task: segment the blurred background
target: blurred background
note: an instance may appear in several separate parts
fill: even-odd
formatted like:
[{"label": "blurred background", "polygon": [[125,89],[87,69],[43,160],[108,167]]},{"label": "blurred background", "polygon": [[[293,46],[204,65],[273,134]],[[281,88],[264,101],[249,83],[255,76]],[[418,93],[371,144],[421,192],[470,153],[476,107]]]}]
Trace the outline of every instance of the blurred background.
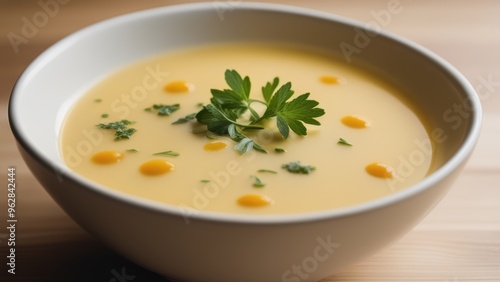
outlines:
[{"label": "blurred background", "polygon": [[[415,41],[446,59],[467,77],[480,96],[484,109],[483,132],[476,150],[461,176],[445,199],[411,232],[394,245],[337,275],[322,281],[475,281],[500,281],[500,133],[500,1],[367,0],[265,1],[258,2],[278,3],[309,8],[336,14],[368,23],[376,23],[386,30]],[[1,182],[3,186],[0,190],[0,281],[169,281],[124,259],[88,235],[68,217],[51,199],[30,173],[19,155],[8,124],[7,111],[9,95],[18,77],[33,59],[52,44],[69,34],[91,24],[116,16],[140,10],[195,1],[81,0],[0,0],[0,154]],[[16,167],[17,208],[16,249],[16,275],[7,273],[8,231],[6,227],[7,169],[12,166]],[[222,1],[210,1],[214,6],[214,16],[221,7],[229,8],[243,2],[256,2],[243,0],[234,2]],[[398,4],[401,8],[399,13],[387,13],[388,6]]]}]

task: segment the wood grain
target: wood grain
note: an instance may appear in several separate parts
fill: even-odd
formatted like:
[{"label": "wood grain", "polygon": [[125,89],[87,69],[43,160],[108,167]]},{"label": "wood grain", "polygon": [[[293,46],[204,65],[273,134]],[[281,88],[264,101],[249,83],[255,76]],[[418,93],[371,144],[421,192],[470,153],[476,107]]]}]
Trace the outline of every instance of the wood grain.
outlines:
[{"label": "wood grain", "polygon": [[[476,150],[459,179],[446,197],[416,228],[392,246],[324,281],[422,281],[451,282],[500,281],[500,145],[500,36],[500,1],[413,1],[409,0],[344,1],[283,1],[260,1],[282,3],[327,11],[366,22],[377,22],[378,16],[394,1],[398,2],[403,9],[384,21],[378,21],[384,29],[411,39],[441,56],[455,66],[469,79],[480,95],[484,109],[483,131]],[[1,177],[6,179],[6,171],[9,166],[17,167],[17,213],[18,217],[17,242],[17,267],[16,276],[6,273],[7,235],[5,227],[6,205],[6,190],[0,189],[0,281],[113,281],[113,273],[123,271],[134,276],[133,281],[169,281],[128,261],[90,237],[59,208],[35,180],[20,157],[8,125],[7,112],[8,97],[17,77],[38,54],[61,38],[85,26],[107,18],[138,10],[193,1],[72,0],[60,6],[57,13],[26,42],[15,48],[7,38],[10,33],[20,34],[24,19],[31,19],[41,8],[38,0],[0,0],[0,127],[0,159]],[[44,4],[50,0],[41,0]]]}]

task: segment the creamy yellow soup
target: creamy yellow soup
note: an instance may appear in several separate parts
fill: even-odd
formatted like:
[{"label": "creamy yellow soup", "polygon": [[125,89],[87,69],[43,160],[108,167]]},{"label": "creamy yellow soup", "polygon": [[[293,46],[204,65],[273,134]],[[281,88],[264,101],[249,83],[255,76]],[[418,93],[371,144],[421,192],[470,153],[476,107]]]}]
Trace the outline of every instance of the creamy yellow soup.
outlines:
[{"label": "creamy yellow soup", "polygon": [[[404,101],[402,92],[377,76],[340,61],[324,52],[296,46],[254,43],[236,43],[184,49],[163,54],[126,66],[104,78],[80,98],[69,112],[63,125],[60,141],[61,154],[70,168],[89,179],[113,189],[133,196],[171,205],[190,212],[212,211],[243,214],[286,214],[319,211],[351,206],[392,194],[421,180],[429,171],[432,160],[432,150],[426,128],[414,109]],[[251,82],[251,97],[262,100],[261,87],[278,76],[281,84],[291,82],[295,94],[292,99],[304,93],[310,93],[309,99],[318,101],[325,114],[316,118],[322,125],[307,125],[307,136],[299,136],[292,131],[286,140],[279,133],[273,119],[263,123],[264,129],[245,133],[268,152],[252,150],[242,154],[233,148],[237,143],[228,137],[207,132],[205,126],[192,119],[184,123],[172,124],[176,121],[200,111],[204,105],[210,104],[211,89],[228,89],[223,75],[227,69],[235,70],[242,76],[248,76]],[[292,173],[283,167],[294,162],[298,162],[311,169],[306,173]],[[118,138],[115,131],[104,126],[124,120],[132,123],[123,125],[124,138]],[[152,105],[174,105],[179,108],[168,115],[158,115],[160,110]],[[262,106],[255,111],[264,111],[266,107]]]}]

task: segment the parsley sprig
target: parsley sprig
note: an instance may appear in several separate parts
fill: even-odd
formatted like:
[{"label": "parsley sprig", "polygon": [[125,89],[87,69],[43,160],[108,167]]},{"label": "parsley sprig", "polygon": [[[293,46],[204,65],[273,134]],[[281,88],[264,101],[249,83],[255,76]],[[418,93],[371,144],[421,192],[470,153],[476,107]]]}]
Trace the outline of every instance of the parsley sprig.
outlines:
[{"label": "parsley sprig", "polygon": [[[267,152],[264,148],[242,133],[243,130],[259,130],[264,128],[262,125],[265,120],[276,118],[276,125],[283,138],[288,138],[290,129],[298,135],[307,135],[307,129],[304,124],[321,125],[315,118],[324,115],[324,110],[317,107],[319,102],[309,99],[309,93],[305,93],[290,101],[293,95],[292,84],[288,82],[278,87],[280,83],[278,76],[261,88],[264,101],[250,98],[251,84],[248,76],[243,77],[235,70],[225,70],[225,80],[230,89],[211,89],[212,97],[209,104],[204,106],[196,115],[197,121],[206,125],[208,130],[219,135],[228,135],[238,143],[235,148],[242,154],[253,148],[263,152]],[[261,114],[251,107],[255,102],[266,106],[265,111]],[[249,117],[245,119],[242,115],[249,112]]]}]

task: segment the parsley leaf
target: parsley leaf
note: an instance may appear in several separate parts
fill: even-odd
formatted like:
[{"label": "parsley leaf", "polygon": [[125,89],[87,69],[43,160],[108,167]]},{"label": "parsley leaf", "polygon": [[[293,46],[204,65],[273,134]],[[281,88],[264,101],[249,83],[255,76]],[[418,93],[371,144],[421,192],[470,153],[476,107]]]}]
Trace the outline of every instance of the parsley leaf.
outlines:
[{"label": "parsley leaf", "polygon": [[260,152],[267,153],[267,150],[258,144],[252,139],[246,136],[240,132],[234,124],[230,124],[228,128],[228,133],[230,137],[233,141],[238,142],[234,147],[236,151],[240,152],[242,154],[247,152],[253,148]]},{"label": "parsley leaf", "polygon": [[238,72],[234,70],[227,70],[225,73],[225,79],[227,83],[237,96],[238,95],[243,100],[248,101],[250,93],[251,85],[249,77],[247,75],[243,80],[242,78]]},{"label": "parsley leaf", "polygon": [[180,105],[178,104],[167,105],[163,104],[155,104],[152,106],[144,109],[145,111],[152,112],[156,111],[158,115],[163,116],[167,116],[176,111],[180,108]]},{"label": "parsley leaf", "polygon": [[277,172],[273,170],[265,169],[260,169],[256,172],[267,173],[277,174]]},{"label": "parsley leaf", "polygon": [[274,78],[273,83],[269,82],[264,86],[262,88],[262,93],[266,103],[268,104],[276,88],[279,84],[279,78],[275,77],[277,78]]},{"label": "parsley leaf", "polygon": [[266,185],[261,179],[256,176],[253,176],[254,181],[253,186],[257,188],[261,188],[265,186]]},{"label": "parsley leaf", "polygon": [[314,171],[316,168],[312,166],[308,165],[304,165],[299,161],[295,161],[293,162],[292,162],[285,164],[282,165],[282,168],[287,170],[292,173],[299,174],[308,174]]},{"label": "parsley leaf", "polygon": [[196,118],[200,123],[207,125],[207,129],[212,132],[220,135],[224,135],[228,134],[229,125],[233,124],[241,127],[247,129],[263,129],[263,126],[253,125],[248,125],[242,124],[237,122],[238,114],[234,111],[230,109],[223,107],[225,106],[212,98],[212,103],[205,106],[201,111],[197,113]]},{"label": "parsley leaf", "polygon": [[349,146],[353,146],[353,144],[347,141],[343,138],[339,138],[338,142],[337,143],[341,145]]},{"label": "parsley leaf", "polygon": [[196,113],[192,113],[188,115],[187,115],[184,117],[180,118],[173,122],[171,123],[174,124],[178,124],[185,123],[191,120],[195,119],[196,115]]},{"label": "parsley leaf", "polygon": [[181,155],[179,153],[174,151],[168,150],[169,151],[165,151],[152,154],[155,155],[160,155],[173,156],[177,156]]},{"label": "parsley leaf", "polygon": [[135,122],[127,120],[123,120],[115,122],[111,122],[106,124],[101,123],[97,125],[99,128],[106,129],[115,130],[115,136],[114,140],[117,141],[123,139],[130,139],[131,135],[137,131],[136,129],[132,128],[128,128],[128,125],[135,123]]},{"label": "parsley leaf", "polygon": [[199,122],[206,125],[208,130],[214,133],[222,135],[227,134],[229,125],[231,125],[237,118],[237,114],[231,111],[223,109],[219,103],[215,101],[215,103],[204,106],[202,110],[197,113],[196,117]]}]

